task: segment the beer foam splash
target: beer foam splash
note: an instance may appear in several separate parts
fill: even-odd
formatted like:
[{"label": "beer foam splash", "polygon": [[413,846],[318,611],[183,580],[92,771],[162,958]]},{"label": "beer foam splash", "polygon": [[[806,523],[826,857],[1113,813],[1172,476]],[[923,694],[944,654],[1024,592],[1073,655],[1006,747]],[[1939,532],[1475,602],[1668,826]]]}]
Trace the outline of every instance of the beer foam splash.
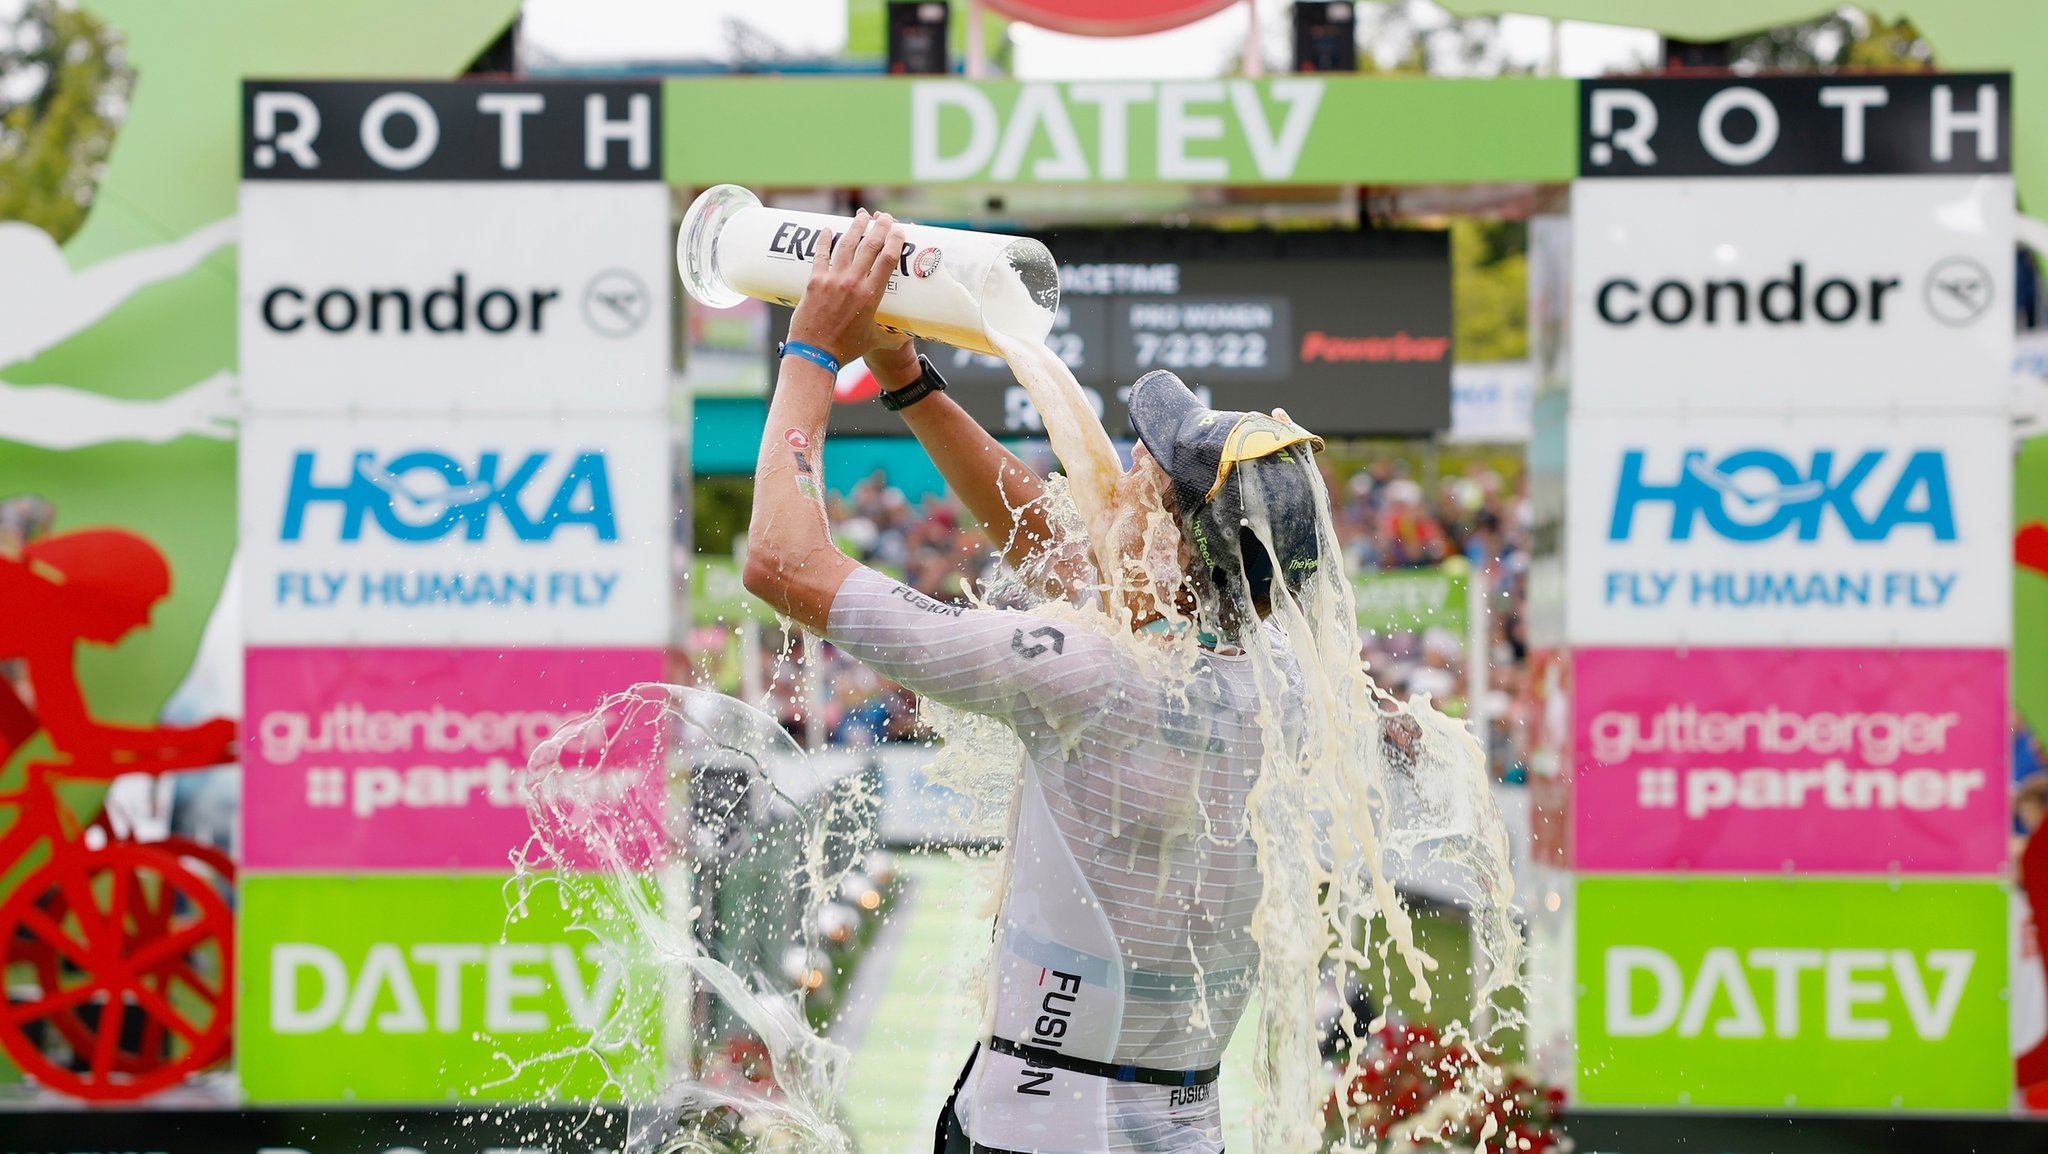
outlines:
[{"label": "beer foam splash", "polygon": [[[657,986],[631,984],[598,1031],[609,1061],[635,1061],[665,1070],[669,1080],[654,1102],[631,1105],[632,1148],[696,1153],[748,1149],[850,1154],[854,1148],[839,1111],[850,1056],[844,1048],[812,1028],[803,1010],[807,981],[789,981],[770,972],[793,953],[808,976],[829,965],[820,946],[820,913],[871,854],[876,782],[859,775],[826,782],[775,719],[730,697],[682,686],[646,682],[614,696],[534,749],[530,770],[551,786],[535,793],[532,840],[519,856],[511,891],[516,905],[532,900],[540,887],[554,887],[582,930],[665,979]],[[659,767],[665,786],[653,803],[633,810],[596,802],[589,785],[620,764]],[[664,1009],[662,1037],[621,1038]],[[701,884],[714,875],[721,880],[714,892]]]},{"label": "beer foam splash", "polygon": [[[554,884],[599,940],[631,946],[670,980],[659,996],[759,1041],[772,1082],[737,1081],[702,1048],[671,1042],[661,1060],[676,1076],[654,1105],[635,1110],[636,1143],[668,1151],[769,1150],[849,1154],[853,1146],[838,1109],[849,1061],[846,1049],[809,1027],[800,993],[768,972],[768,949],[817,953],[817,915],[865,853],[871,795],[818,782],[802,752],[774,720],[730,698],[670,685],[641,685],[611,699],[534,752],[535,774],[562,776],[562,785],[536,791],[535,834],[514,889]],[[1367,1022],[1341,1021],[1350,1043],[1341,1069],[1324,1062],[1315,996],[1327,974],[1404,973],[1413,999],[1428,1004],[1437,963],[1417,947],[1409,911],[1387,868],[1421,851],[1462,879],[1474,939],[1473,1016],[1442,1031],[1489,1057],[1503,1032],[1519,1027],[1520,937],[1511,919],[1508,845],[1480,747],[1466,727],[1421,699],[1399,703],[1376,686],[1362,664],[1353,601],[1321,476],[1305,453],[1294,460],[1313,495],[1321,564],[1295,595],[1276,585],[1268,622],[1236,639],[1252,659],[1266,743],[1247,809],[1264,889],[1250,930],[1261,948],[1254,1046],[1253,1150],[1277,1154],[1325,1148],[1324,1105],[1372,1060]],[[1028,607],[1109,637],[1137,658],[1151,683],[1186,692],[1214,614],[1195,621],[1180,608],[1186,549],[1176,520],[1127,478],[1097,415],[1067,367],[1044,345],[989,332],[1038,407],[1064,469],[1040,498],[1054,534],[1022,568],[972,595],[988,604]],[[1023,751],[1014,734],[995,722],[923,702],[921,711],[939,738],[925,777],[965,798],[961,823],[969,840],[1008,843]],[[621,758],[660,766],[666,804],[628,813],[587,803],[580,783]],[[766,884],[740,910],[700,909],[691,878],[754,856]],[[1451,1120],[1490,1101],[1503,1079],[1489,1061],[1461,1068],[1433,1111]],[[757,936],[753,957],[714,957],[698,927],[726,916],[749,916],[780,931]],[[759,843],[734,847],[713,834],[769,814],[789,835],[779,866]],[[1045,597],[1064,560],[1090,556],[1099,581],[1079,605]],[[1012,856],[1005,848],[979,871],[985,914],[993,918],[1007,889]],[[1246,527],[1270,551],[1273,536],[1256,470],[1245,469]],[[1193,803],[1163,824],[1172,839],[1226,838]],[[1354,1104],[1338,1093],[1339,1149],[1365,1150]],[[955,960],[951,977],[989,998],[986,957]],[[1219,1031],[1206,994],[1190,1008],[1189,1029]],[[1164,633],[1133,631],[1154,615],[1168,622]],[[572,849],[597,868],[565,871]],[[1248,608],[1242,580],[1223,594]],[[1427,1123],[1403,1143],[1432,1142]],[[1192,941],[1188,956],[1198,972],[1205,961]]]},{"label": "beer foam splash", "polygon": [[[1468,727],[1421,698],[1400,702],[1375,685],[1361,659],[1354,602],[1321,473],[1306,454],[1265,466],[1298,469],[1313,495],[1320,564],[1294,595],[1276,580],[1267,622],[1236,639],[1253,659],[1266,743],[1247,809],[1264,888],[1251,931],[1261,950],[1255,1042],[1254,1150],[1280,1154],[1324,1147],[1324,1103],[1370,1063],[1369,1024],[1342,1016],[1348,1044],[1342,1070],[1324,1063],[1316,1014],[1316,988],[1333,970],[1338,981],[1377,969],[1392,987],[1397,957],[1414,1001],[1429,1006],[1437,962],[1418,947],[1408,907],[1388,873],[1388,865],[1425,853],[1462,892],[1473,937],[1472,1020],[1450,1022],[1443,1035],[1472,1046],[1483,1061],[1460,1069],[1436,1109],[1451,1120],[1490,1103],[1504,1081],[1496,1063],[1503,1035],[1520,1027],[1521,935],[1513,920],[1511,859],[1484,752]],[[1094,612],[1042,602],[1034,610],[1075,618],[1139,652],[1155,684],[1184,687],[1193,675],[1201,630],[1221,631],[1217,620],[1189,621],[1174,594],[1188,565],[1181,532],[1169,513],[1133,490],[1071,370],[1048,347],[991,333],[1039,410],[1067,476],[1046,498],[1071,505],[1072,514],[1051,518],[1057,537],[1046,552],[1083,550],[1093,555],[1099,580]],[[1239,470],[1246,508],[1244,527],[1277,559],[1259,469]],[[1341,1146],[1356,1144],[1359,1105],[1337,1094]],[[1250,621],[1253,598],[1240,573],[1224,593]],[[1131,630],[1154,614],[1167,620],[1164,638]],[[947,737],[964,720],[939,716],[934,727]]]}]

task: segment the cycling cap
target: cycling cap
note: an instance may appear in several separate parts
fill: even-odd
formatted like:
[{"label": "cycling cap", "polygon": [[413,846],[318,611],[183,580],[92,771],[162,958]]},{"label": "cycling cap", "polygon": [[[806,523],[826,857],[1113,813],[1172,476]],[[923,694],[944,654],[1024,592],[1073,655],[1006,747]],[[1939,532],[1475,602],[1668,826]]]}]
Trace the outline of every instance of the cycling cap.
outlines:
[{"label": "cycling cap", "polygon": [[[1268,594],[1275,560],[1287,576],[1288,587],[1296,592],[1316,569],[1320,556],[1310,453],[1323,449],[1322,439],[1290,421],[1272,415],[1209,409],[1172,372],[1150,371],[1131,388],[1129,416],[1136,434],[1170,479],[1181,520],[1191,543],[1221,589],[1230,587],[1228,578],[1241,571],[1255,599]],[[1246,516],[1247,473],[1270,526],[1270,556]]]}]

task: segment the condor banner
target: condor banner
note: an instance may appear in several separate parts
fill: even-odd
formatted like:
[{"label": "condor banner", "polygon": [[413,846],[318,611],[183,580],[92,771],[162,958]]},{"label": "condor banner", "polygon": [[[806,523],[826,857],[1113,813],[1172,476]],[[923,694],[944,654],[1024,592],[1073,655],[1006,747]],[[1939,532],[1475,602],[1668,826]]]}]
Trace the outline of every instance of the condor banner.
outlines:
[{"label": "condor banner", "polygon": [[[1849,410],[1922,402],[1939,382],[1951,410],[2001,411],[2008,401],[2012,304],[2012,182],[2006,175],[1965,177],[1627,181],[1584,181],[1575,193],[1574,210],[1593,226],[1575,229],[1574,404],[1583,411],[1661,409],[1676,405],[1703,411],[1782,407]],[[1750,371],[1730,377],[1723,366],[1738,358]]]}]

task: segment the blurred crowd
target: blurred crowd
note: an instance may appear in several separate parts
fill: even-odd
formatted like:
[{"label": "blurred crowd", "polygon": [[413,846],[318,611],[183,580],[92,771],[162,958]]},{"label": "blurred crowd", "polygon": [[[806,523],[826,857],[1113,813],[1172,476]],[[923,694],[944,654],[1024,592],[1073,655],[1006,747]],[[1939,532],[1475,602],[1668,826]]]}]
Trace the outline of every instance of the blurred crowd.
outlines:
[{"label": "blurred crowd", "polygon": [[[1531,551],[1531,517],[1525,477],[1508,478],[1480,463],[1425,479],[1413,477],[1406,457],[1386,456],[1371,459],[1344,479],[1330,478],[1335,529],[1346,550],[1346,572],[1370,581],[1372,573],[1441,567],[1462,568],[1484,593],[1488,613],[1482,626],[1488,647],[1483,709],[1488,750],[1496,778],[1517,782],[1526,777],[1529,736],[1539,730],[1530,715],[1541,706],[1526,690],[1528,657],[1524,605]],[[1429,626],[1417,631],[1361,632],[1361,653],[1378,685],[1402,700],[1421,693],[1453,714],[1472,715],[1469,635],[1453,627]]]}]

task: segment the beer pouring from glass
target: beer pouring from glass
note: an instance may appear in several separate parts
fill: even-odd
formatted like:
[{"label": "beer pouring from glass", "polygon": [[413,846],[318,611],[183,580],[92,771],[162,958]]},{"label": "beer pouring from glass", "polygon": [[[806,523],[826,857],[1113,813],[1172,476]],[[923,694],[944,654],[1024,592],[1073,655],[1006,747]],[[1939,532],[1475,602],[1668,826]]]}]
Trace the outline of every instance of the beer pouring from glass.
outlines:
[{"label": "beer pouring from glass", "polygon": [[[1004,355],[988,334],[997,333],[1035,345],[1042,343],[1054,324],[1059,295],[1058,269],[1048,249],[1035,239],[904,223],[905,243],[877,314],[878,323],[891,330],[994,356]],[[851,218],[766,207],[749,189],[724,184],[704,191],[687,210],[677,237],[676,259],[683,286],[698,303],[726,309],[749,297],[793,307],[801,297],[810,275],[814,247],[821,233],[842,236],[852,224]]]}]

